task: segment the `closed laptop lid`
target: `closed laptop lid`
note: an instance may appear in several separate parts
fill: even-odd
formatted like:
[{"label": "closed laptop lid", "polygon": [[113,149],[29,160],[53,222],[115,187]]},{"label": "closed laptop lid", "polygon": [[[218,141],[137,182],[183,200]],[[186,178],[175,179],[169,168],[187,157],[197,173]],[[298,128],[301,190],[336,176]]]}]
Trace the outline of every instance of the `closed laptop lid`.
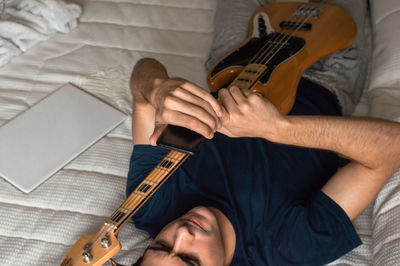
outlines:
[{"label": "closed laptop lid", "polygon": [[125,114],[87,93],[68,83],[7,123],[0,128],[0,175],[25,193],[30,192],[82,152],[127,118]]}]

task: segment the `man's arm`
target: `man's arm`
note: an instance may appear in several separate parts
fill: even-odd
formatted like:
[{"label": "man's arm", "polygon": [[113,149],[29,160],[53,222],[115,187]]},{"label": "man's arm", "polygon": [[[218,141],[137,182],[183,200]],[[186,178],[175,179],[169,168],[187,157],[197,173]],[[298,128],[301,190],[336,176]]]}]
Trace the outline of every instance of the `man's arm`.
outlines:
[{"label": "man's arm", "polygon": [[400,124],[392,122],[366,118],[336,117],[310,117],[294,116],[288,118],[289,123],[283,127],[280,142],[286,144],[331,150],[351,158],[353,161],[339,170],[323,187],[322,191],[330,197],[343,208],[351,220],[355,219],[375,198],[382,187],[400,166]]},{"label": "man's arm", "polygon": [[186,127],[201,134],[207,138],[212,138],[214,133],[220,126],[220,117],[222,113],[221,107],[214,97],[208,92],[194,84],[183,79],[175,78],[169,78],[165,67],[156,60],[148,58],[144,58],[137,62],[132,72],[131,81],[131,91],[134,99],[132,119],[132,132],[134,144],[150,144],[155,145],[158,137],[160,135],[166,124],[178,125]]},{"label": "man's arm", "polygon": [[342,207],[351,220],[355,219],[375,198],[380,189],[400,166],[400,124],[383,120],[363,118],[345,117],[299,116],[282,116],[273,105],[259,95],[246,91],[242,92],[236,88],[220,90],[220,99],[226,110],[222,119],[223,126],[219,132],[235,137],[247,136],[254,137],[261,137],[278,143],[329,150],[342,154],[354,160],[339,170],[327,183],[321,190]]}]

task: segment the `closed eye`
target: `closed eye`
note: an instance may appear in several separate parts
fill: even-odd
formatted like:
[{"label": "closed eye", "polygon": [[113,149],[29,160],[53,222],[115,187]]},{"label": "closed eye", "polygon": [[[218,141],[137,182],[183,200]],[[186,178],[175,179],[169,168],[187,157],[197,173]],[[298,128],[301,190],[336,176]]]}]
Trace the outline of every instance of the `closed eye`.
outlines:
[{"label": "closed eye", "polygon": [[[182,253],[176,253],[175,255],[187,265],[190,266],[201,266],[200,260],[195,256],[190,254]],[[149,246],[147,249],[147,250],[151,250],[161,252],[171,253],[172,250],[173,249],[164,243],[159,241],[156,241],[153,246]]]}]

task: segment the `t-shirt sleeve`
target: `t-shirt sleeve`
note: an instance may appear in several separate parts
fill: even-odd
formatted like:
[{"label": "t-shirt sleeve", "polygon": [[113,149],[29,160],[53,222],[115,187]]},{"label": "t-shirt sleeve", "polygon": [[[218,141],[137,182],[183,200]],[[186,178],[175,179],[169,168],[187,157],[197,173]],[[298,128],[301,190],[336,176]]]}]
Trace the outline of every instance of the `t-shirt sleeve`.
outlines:
[{"label": "t-shirt sleeve", "polygon": [[361,244],[360,239],[347,215],[341,207],[324,193],[320,191],[310,203],[306,205],[295,206],[290,209],[275,238],[275,245],[276,249],[275,256],[277,261],[285,262],[284,265],[321,265],[326,264],[340,257]]},{"label": "t-shirt sleeve", "polygon": [[[147,176],[165,156],[168,152],[168,150],[160,147],[148,145],[135,145],[131,156],[129,173],[128,174],[126,190],[126,195],[129,196],[133,191]],[[133,217],[136,227],[148,231],[152,235],[153,233],[151,228],[153,228],[152,223],[155,219],[152,216],[158,213],[158,209],[162,209],[165,204],[169,204],[160,198],[162,198],[158,190],[137,212]]]}]

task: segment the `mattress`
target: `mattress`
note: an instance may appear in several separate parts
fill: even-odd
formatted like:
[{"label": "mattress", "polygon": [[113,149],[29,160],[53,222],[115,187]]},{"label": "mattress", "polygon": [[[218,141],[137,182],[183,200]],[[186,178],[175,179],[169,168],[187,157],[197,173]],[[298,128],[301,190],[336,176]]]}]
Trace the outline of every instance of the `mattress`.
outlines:
[{"label": "mattress", "polygon": [[[185,77],[205,87],[205,64],[213,38],[213,21],[216,4],[215,0],[132,0],[126,1],[84,0],[78,1],[83,9],[78,28],[67,34],[58,34],[47,41],[39,44],[0,69],[0,125],[4,124],[64,84],[71,83],[101,98],[125,113],[130,114],[132,101],[128,86],[130,74],[133,66],[141,57],[153,57],[167,65],[170,75]],[[79,156],[39,187],[29,194],[24,194],[1,178],[0,183],[0,265],[58,265],[79,236],[96,233],[104,222],[125,199],[125,187],[130,155],[132,151],[131,130],[131,119],[123,123]],[[119,238],[123,249],[115,257],[116,261],[126,264],[133,263],[149,243],[148,235],[135,229],[133,224],[129,223],[120,231]]]}]

